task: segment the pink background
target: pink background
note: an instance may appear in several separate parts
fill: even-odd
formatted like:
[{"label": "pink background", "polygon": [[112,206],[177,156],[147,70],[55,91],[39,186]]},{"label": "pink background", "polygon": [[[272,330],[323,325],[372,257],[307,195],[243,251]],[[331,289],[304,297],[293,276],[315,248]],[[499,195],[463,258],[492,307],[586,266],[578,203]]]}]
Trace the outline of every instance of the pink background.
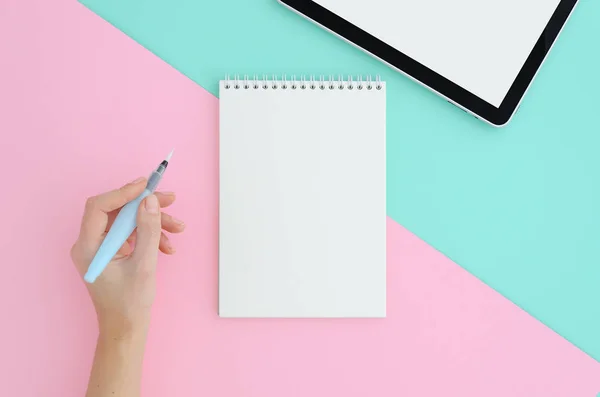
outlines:
[{"label": "pink background", "polygon": [[0,127],[4,173],[0,201],[2,208],[0,302],[5,320],[0,328],[0,370],[3,396],[83,396],[95,344],[96,326],[93,311],[84,288],[68,257],[69,249],[77,234],[84,199],[146,173],[175,145],[177,151],[161,188],[179,193],[172,212],[189,224],[185,234],[173,237],[179,254],[160,258],[158,294],[146,357],[143,384],[144,396],[438,396],[569,396],[595,396],[600,390],[600,364],[566,341],[389,219],[388,224],[388,319],[376,320],[220,320],[217,315],[217,182],[218,100],[73,0],[43,1],[3,0],[0,6]]}]

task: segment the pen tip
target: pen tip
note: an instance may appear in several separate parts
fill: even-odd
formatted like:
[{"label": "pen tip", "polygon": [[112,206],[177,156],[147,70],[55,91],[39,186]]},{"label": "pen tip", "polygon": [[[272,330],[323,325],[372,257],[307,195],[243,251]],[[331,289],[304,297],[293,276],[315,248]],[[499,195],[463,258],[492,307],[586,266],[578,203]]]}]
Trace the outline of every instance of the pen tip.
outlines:
[{"label": "pen tip", "polygon": [[169,153],[165,159],[165,161],[169,162],[173,154],[174,150],[173,148],[170,153]]}]

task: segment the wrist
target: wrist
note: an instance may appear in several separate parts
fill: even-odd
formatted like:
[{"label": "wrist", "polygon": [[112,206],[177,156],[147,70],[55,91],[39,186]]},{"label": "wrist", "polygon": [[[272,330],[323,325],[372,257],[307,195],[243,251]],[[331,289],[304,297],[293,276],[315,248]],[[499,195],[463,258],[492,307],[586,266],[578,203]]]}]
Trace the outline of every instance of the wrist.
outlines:
[{"label": "wrist", "polygon": [[116,316],[112,315],[109,316],[98,313],[98,320],[99,334],[102,339],[123,340],[138,339],[146,337],[150,322],[150,314],[143,314],[133,317]]}]

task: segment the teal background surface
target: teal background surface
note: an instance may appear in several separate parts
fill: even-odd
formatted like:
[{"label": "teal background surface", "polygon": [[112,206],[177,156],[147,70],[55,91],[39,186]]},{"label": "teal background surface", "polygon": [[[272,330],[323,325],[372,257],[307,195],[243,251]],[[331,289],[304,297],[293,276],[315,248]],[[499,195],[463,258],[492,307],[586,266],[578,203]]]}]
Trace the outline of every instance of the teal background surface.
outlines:
[{"label": "teal background surface", "polygon": [[600,356],[600,134],[600,1],[582,0],[554,47],[511,124],[501,129],[495,129],[468,115],[369,56],[290,11],[274,0],[230,0],[208,1],[186,0],[83,0],[84,4],[216,96],[218,81],[228,74],[278,74],[297,75],[380,74],[387,82],[388,215],[598,360]]}]

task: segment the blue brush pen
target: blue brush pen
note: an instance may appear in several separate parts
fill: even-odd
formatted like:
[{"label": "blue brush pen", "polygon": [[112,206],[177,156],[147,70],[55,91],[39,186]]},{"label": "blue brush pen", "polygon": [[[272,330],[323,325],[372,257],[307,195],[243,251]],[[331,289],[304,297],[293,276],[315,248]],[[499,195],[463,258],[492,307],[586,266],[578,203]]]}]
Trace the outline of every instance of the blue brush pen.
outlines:
[{"label": "blue brush pen", "polygon": [[137,198],[123,206],[114,221],[111,227],[89,266],[84,278],[87,283],[93,283],[127,240],[137,226],[137,216],[138,208],[142,200],[154,192],[160,181],[167,167],[173,153],[173,149],[171,152],[150,175],[145,189]]}]

